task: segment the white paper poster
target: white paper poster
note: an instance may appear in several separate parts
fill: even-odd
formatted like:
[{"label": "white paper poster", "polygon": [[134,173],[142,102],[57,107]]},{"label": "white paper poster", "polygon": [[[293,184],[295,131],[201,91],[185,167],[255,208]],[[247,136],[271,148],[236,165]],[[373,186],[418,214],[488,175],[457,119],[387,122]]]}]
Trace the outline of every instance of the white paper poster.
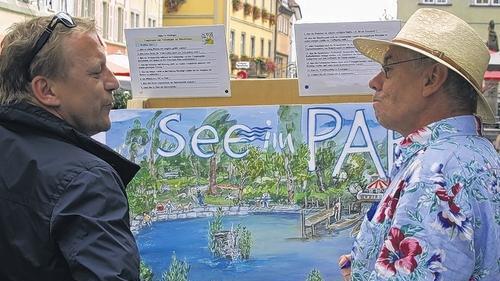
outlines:
[{"label": "white paper poster", "polygon": [[126,29],[125,33],[131,70],[132,86],[132,91],[135,98],[148,97],[205,97],[230,96],[229,70],[225,34],[223,24],[213,26],[200,26],[157,28],[146,28]]},{"label": "white paper poster", "polygon": [[380,65],[359,53],[352,42],[355,37],[367,37],[377,39],[392,39],[400,31],[400,21],[379,21],[375,22],[324,23],[312,24],[295,24],[299,86],[300,96],[329,95],[367,94],[373,91],[368,88],[368,82],[380,69]]}]

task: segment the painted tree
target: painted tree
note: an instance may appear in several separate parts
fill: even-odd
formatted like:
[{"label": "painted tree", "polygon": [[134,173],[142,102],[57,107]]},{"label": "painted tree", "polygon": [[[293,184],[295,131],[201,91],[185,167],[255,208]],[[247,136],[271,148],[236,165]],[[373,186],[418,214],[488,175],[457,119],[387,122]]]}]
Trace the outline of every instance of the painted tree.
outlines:
[{"label": "painted tree", "polygon": [[[217,174],[218,162],[223,151],[223,145],[221,140],[227,131],[230,127],[236,124],[236,120],[231,119],[231,117],[227,110],[221,109],[216,110],[206,117],[201,126],[210,125],[215,129],[219,136],[214,136],[212,132],[208,130],[204,130],[200,133],[198,137],[202,139],[210,139],[218,137],[219,141],[215,143],[203,145],[209,147],[209,149],[204,151],[210,151],[212,155],[210,156],[209,161],[209,187],[208,194],[216,194],[217,190]],[[189,132],[192,137],[195,131],[200,128],[192,127]]]},{"label": "painted tree", "polygon": [[332,176],[333,168],[335,163],[336,155],[335,149],[337,144],[333,141],[328,141],[321,145],[316,152],[316,168],[315,172],[317,185],[319,189],[319,191],[324,192],[332,183]]},{"label": "painted tree", "polygon": [[308,146],[303,143],[297,148],[295,152],[292,156],[289,165],[292,175],[293,181],[297,184],[291,188],[294,188],[290,191],[289,189],[289,203],[293,203],[293,196],[297,188],[301,188],[303,192],[307,187],[307,182],[311,179],[311,175],[308,170],[308,165],[309,153]]},{"label": "painted tree", "polygon": [[136,211],[150,211],[143,208],[153,208],[155,204],[156,196],[163,180],[163,175],[168,165],[168,161],[160,161],[160,156],[157,152],[159,147],[166,147],[170,145],[167,141],[160,139],[160,130],[158,126],[158,121],[163,111],[157,110],[148,121],[144,128],[139,119],[134,120],[133,127],[127,132],[126,139],[126,143],[129,148],[129,157],[137,161],[138,151],[145,149],[144,156],[140,162],[141,169],[129,185],[128,193],[131,206],[136,206],[131,210]]},{"label": "painted tree", "polygon": [[125,144],[128,148],[129,160],[136,163],[136,159],[139,153],[147,144],[150,140],[149,134],[147,129],[143,127],[139,119],[135,119],[133,122],[132,128],[127,132],[125,140]]},{"label": "painted tree", "polygon": [[249,149],[249,153],[243,158],[235,161],[235,167],[237,172],[238,178],[238,202],[242,202],[243,193],[245,188],[249,183],[253,183],[256,179],[264,174],[264,170],[265,166],[263,154],[255,147],[251,146]]},{"label": "painted tree", "polygon": [[[278,110],[279,121],[278,130],[283,136],[285,138],[290,134],[292,138],[292,143],[297,144],[302,142],[301,127],[301,118],[302,108],[299,106],[280,106]],[[295,190],[295,179],[293,174],[292,161],[292,156],[293,152],[291,151],[290,147],[284,147],[282,151],[283,160],[286,183],[288,194],[288,203],[292,203]]]}]

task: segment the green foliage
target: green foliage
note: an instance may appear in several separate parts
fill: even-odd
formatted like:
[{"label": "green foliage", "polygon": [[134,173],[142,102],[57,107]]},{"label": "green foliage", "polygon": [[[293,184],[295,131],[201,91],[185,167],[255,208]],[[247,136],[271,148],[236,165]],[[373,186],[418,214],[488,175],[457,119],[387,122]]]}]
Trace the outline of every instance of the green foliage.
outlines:
[{"label": "green foliage", "polygon": [[152,269],[147,264],[142,261],[140,263],[140,280],[143,281],[152,281],[154,277],[154,275]]},{"label": "green foliage", "polygon": [[319,147],[316,153],[316,181],[318,186],[321,191],[323,191],[328,188],[333,186],[333,168],[335,163],[336,157],[336,151],[335,153],[336,143],[333,141],[327,141]]},{"label": "green foliage", "polygon": [[186,262],[188,261],[181,261],[177,260],[175,253],[173,253],[170,265],[168,271],[163,273],[162,280],[165,281],[188,281],[188,276],[190,269],[190,265]]},{"label": "green foliage", "polygon": [[241,201],[243,196],[245,185],[246,187],[247,182],[253,183],[258,178],[263,176],[265,171],[265,159],[261,156],[263,156],[259,149],[253,146],[249,147],[248,153],[245,158],[235,160],[234,164],[236,171],[236,177],[239,181],[239,193],[238,200]]},{"label": "green foliage", "polygon": [[[231,257],[231,259],[249,259],[252,245],[252,240],[250,231],[239,223],[236,228],[229,231],[223,231],[223,222],[222,224],[223,212],[219,207],[213,219],[213,220],[209,222],[209,231],[208,236],[209,248],[213,255],[217,257]],[[216,234],[221,233],[227,235],[219,238],[219,240],[216,239]],[[237,253],[234,249],[238,249]]]},{"label": "green foliage", "polygon": [[301,183],[311,178],[311,174],[308,171],[308,160],[310,156],[309,154],[310,154],[309,150],[306,144],[302,143],[295,152],[292,157],[291,165],[292,173],[296,180]]},{"label": "green foliage", "polygon": [[216,195],[218,196],[210,195],[206,195],[205,198],[205,202],[207,205],[224,206],[230,206],[234,205],[235,202],[231,199],[228,199],[221,196],[221,194]]},{"label": "green foliage", "polygon": [[216,243],[215,234],[221,231],[223,227],[222,219],[223,217],[223,213],[222,208],[218,208],[212,220],[213,221],[209,221],[209,229],[208,238],[209,248],[212,253],[217,254],[217,247]]},{"label": "green foliage", "polygon": [[[213,112],[207,116],[200,127],[206,125],[210,125],[215,128],[216,131],[219,136],[224,136],[229,128],[237,123],[237,121],[231,118],[231,116],[227,110],[223,109],[218,109]],[[209,174],[208,172],[209,180],[209,194],[215,194],[216,192],[217,175],[218,165],[219,159],[223,153],[223,147],[222,142],[218,142],[213,144],[207,144],[210,148],[211,152],[212,151],[216,153],[209,159]],[[207,138],[211,138],[215,137],[212,132],[204,129],[198,137],[202,139]],[[194,125],[189,131],[191,137],[197,129]]]},{"label": "green foliage", "polygon": [[320,273],[317,269],[313,269],[309,274],[307,280],[308,281],[323,281],[323,279]]},{"label": "green foliage", "polygon": [[238,224],[236,229],[238,240],[238,245],[240,253],[241,258],[245,260],[249,259],[251,250],[252,244],[251,232],[244,226]]},{"label": "green foliage", "polygon": [[115,90],[114,90],[112,94],[113,96],[113,109],[126,109],[127,107],[127,101],[131,99],[132,95],[130,91],[122,89],[123,88],[119,88]]},{"label": "green foliage", "polygon": [[[196,180],[194,177],[184,177],[180,178],[173,178],[165,180],[166,183],[173,189],[178,190],[182,190],[188,187],[196,186],[197,185]],[[203,179],[201,183],[205,184],[207,183],[206,179]]]},{"label": "green foliage", "polygon": [[133,162],[136,162],[136,158],[139,156],[139,152],[145,147],[150,140],[149,133],[147,129],[142,127],[142,125],[139,119],[135,119],[133,122],[132,128],[127,132],[124,145],[125,144],[128,148],[129,159]]},{"label": "green foliage", "polygon": [[154,197],[150,195],[153,191],[147,188],[155,185],[154,179],[150,177],[147,167],[143,166],[129,184],[126,190],[129,202],[130,212],[134,215],[140,214],[151,211],[155,206]]}]

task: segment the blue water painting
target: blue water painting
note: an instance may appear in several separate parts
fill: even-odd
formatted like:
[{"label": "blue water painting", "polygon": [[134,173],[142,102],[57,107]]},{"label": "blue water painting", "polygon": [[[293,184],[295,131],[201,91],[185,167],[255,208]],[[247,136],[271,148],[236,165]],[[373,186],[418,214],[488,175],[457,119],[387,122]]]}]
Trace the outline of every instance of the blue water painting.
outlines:
[{"label": "blue water painting", "polygon": [[214,218],[202,218],[155,222],[151,226],[141,229],[136,238],[143,261],[152,268],[156,280],[160,280],[162,273],[168,270],[171,257],[174,252],[178,260],[187,261],[190,266],[189,281],[259,281],[268,280],[305,281],[313,269],[319,270],[323,280],[341,280],[340,272],[337,266],[338,257],[342,254],[349,253],[353,240],[348,230],[335,233],[327,233],[316,239],[301,239],[300,220],[300,214],[280,213],[263,213],[243,216],[227,216],[223,217],[224,229],[241,224],[249,229],[252,235],[253,246],[249,260],[233,262],[213,257],[208,247],[208,223]]}]

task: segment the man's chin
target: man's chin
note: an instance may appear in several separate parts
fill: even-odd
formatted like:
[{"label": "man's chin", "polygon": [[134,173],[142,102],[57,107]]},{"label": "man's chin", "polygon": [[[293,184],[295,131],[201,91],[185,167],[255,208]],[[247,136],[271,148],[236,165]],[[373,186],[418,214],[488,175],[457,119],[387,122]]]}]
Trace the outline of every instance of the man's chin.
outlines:
[{"label": "man's chin", "polygon": [[86,131],[86,135],[91,136],[104,132],[108,131],[111,127],[111,123],[109,122],[105,123],[107,124],[102,124],[102,125],[95,128],[91,129],[87,132]]}]

